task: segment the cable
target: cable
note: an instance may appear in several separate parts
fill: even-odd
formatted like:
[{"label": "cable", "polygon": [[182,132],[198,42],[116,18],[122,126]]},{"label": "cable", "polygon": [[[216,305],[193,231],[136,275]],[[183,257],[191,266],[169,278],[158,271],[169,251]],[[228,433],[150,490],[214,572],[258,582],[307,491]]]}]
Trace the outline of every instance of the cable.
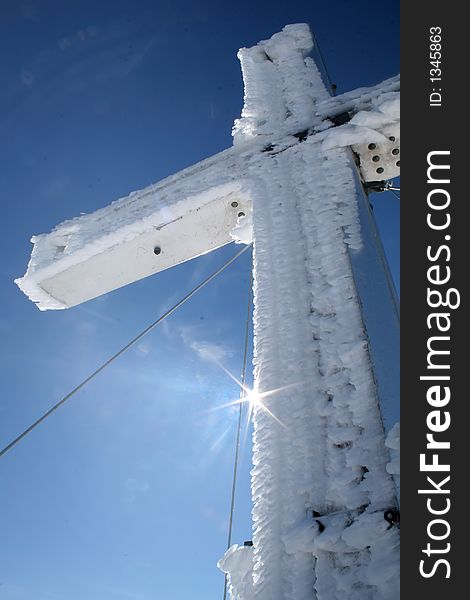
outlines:
[{"label": "cable", "polygon": [[152,330],[160,323],[174,312],[230,265],[240,256],[252,246],[250,243],[233,256],[224,264],[200,283],[167,311],[136,336],[128,343],[106,361],[84,380],[19,435],[11,442],[0,451],[0,457],[2,456],[35,428],[88,383],[97,375],[138,341]]},{"label": "cable", "polygon": [[334,97],[336,89],[333,85],[325,63],[322,52],[314,31],[313,27],[311,27],[312,38],[314,43],[314,48],[317,49],[321,64],[328,83],[330,87],[330,91]]},{"label": "cable", "polygon": [[[246,394],[245,383],[249,336],[249,329],[251,313],[252,299],[253,273],[251,268],[250,275],[250,283],[248,297],[248,304],[245,331],[245,339],[243,363],[239,408],[236,442],[232,485],[229,524],[227,544],[227,550],[230,548],[232,535],[234,508],[239,455],[241,426],[242,422],[242,416],[243,400]],[[225,572],[224,585],[224,592],[223,599],[226,600],[228,577]]]}]

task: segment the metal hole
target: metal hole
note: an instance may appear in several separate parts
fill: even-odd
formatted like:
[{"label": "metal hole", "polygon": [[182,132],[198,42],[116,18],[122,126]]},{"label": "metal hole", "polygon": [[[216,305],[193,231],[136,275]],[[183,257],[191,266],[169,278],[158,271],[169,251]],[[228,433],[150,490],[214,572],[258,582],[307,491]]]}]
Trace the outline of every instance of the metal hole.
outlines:
[{"label": "metal hole", "polygon": [[231,206],[235,208],[238,207],[238,202],[234,201],[231,203]]},{"label": "metal hole", "polygon": [[380,174],[384,172],[384,168],[380,167],[376,169],[376,172]]},{"label": "metal hole", "polygon": [[390,141],[394,142],[396,140],[395,136],[390,136],[389,139]]},{"label": "metal hole", "polygon": [[244,212],[239,212],[238,215],[238,217],[242,217],[246,215],[245,214]]},{"label": "metal hole", "polygon": [[400,522],[400,513],[397,509],[393,508],[389,509],[384,512],[384,519],[392,526]]},{"label": "metal hole", "polygon": [[376,148],[376,144],[372,143],[371,142],[368,146],[369,149],[372,150]]},{"label": "metal hole", "polygon": [[398,148],[394,148],[392,151],[393,156],[394,155],[398,155],[399,154],[399,150]]},{"label": "metal hole", "polygon": [[397,167],[401,166],[400,165],[400,161],[397,161],[396,164]]},{"label": "metal hole", "polygon": [[374,162],[376,162],[380,161],[380,156],[376,155],[375,154],[372,158],[373,163]]},{"label": "metal hole", "polygon": [[334,443],[333,446],[338,449],[343,449],[348,448],[352,446],[352,442],[350,441],[346,441],[342,442]]},{"label": "metal hole", "polygon": [[161,248],[157,246],[155,247],[154,247],[153,251],[155,255],[159,255],[161,252]]}]

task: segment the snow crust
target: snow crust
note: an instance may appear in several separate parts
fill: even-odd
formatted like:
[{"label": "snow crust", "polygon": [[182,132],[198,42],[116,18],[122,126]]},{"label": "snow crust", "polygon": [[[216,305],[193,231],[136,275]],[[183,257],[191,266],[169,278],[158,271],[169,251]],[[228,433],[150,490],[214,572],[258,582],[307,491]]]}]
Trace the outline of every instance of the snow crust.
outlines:
[{"label": "snow crust", "polygon": [[[87,214],[64,222],[54,228],[50,233],[33,236],[31,240],[34,245],[26,275],[14,281],[41,310],[60,309],[68,307],[58,298],[52,298],[41,286],[41,282],[78,264],[103,253],[117,245],[124,244],[143,234],[160,228],[218,199],[243,193],[243,175],[244,165],[248,158],[230,149],[146,188],[132,193],[91,214]],[[227,231],[227,242],[230,237]]]},{"label": "snow crust", "polygon": [[359,112],[361,110],[367,110],[376,105],[381,104],[388,98],[395,100],[395,94],[400,90],[400,77],[398,75],[384,81],[376,86],[358,88],[335,97],[330,97],[325,100],[320,100],[317,105],[316,114],[325,118],[331,117],[347,111]]},{"label": "snow crust", "polygon": [[398,92],[388,92],[377,98],[373,97],[369,110],[360,110],[354,114],[350,121],[342,126],[331,129],[327,132],[322,145],[324,151],[336,147],[356,146],[360,144],[367,144],[374,142],[379,144],[387,139],[384,132],[389,130],[391,126],[399,123],[400,115],[400,97]]},{"label": "snow crust", "polygon": [[236,598],[240,600],[248,599],[253,597],[253,576],[252,572],[253,566],[253,546],[239,546],[235,544],[229,548],[222,558],[218,561],[217,565],[220,570],[229,575],[229,591],[231,598]]},{"label": "snow crust", "polygon": [[234,145],[243,144],[255,137],[274,134],[281,135],[303,130],[310,126],[315,119],[315,104],[320,99],[327,100],[330,96],[321,81],[320,72],[312,60],[307,56],[313,45],[309,28],[306,24],[288,25],[268,40],[262,41],[254,47],[241,49],[238,54],[241,64],[245,88],[244,105],[241,119],[236,120],[233,129]]},{"label": "snow crust", "polygon": [[330,132],[326,135],[322,145],[322,150],[329,150],[338,147],[345,147],[360,144],[373,142],[380,143],[386,139],[383,134],[368,127],[355,125],[356,124],[348,123],[328,131]]},{"label": "snow crust", "polygon": [[230,234],[235,243],[239,243],[248,244],[252,243],[253,239],[253,231],[252,210],[250,210],[249,213],[242,216],[238,218],[236,226],[232,230]]}]

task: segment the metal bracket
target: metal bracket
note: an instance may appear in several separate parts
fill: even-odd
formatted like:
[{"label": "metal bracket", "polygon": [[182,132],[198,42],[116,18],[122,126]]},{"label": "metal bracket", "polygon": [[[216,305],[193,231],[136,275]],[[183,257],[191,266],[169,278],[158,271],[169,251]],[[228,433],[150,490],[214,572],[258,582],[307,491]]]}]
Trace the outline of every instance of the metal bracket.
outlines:
[{"label": "metal bracket", "polygon": [[383,134],[385,139],[381,142],[372,142],[368,144],[361,144],[353,145],[352,148],[358,158],[361,177],[364,182],[374,182],[392,179],[400,175],[400,149],[399,126],[398,124],[377,131]]}]

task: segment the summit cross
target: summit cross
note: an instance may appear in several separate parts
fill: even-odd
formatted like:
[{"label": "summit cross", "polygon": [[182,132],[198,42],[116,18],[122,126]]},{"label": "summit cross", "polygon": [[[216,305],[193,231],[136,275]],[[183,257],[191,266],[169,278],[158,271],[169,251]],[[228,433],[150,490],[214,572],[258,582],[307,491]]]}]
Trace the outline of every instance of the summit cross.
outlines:
[{"label": "summit cross", "polygon": [[233,147],[91,214],[62,223],[50,233],[36,236],[27,274],[16,282],[41,310],[69,308],[233,241],[253,244],[254,292],[254,359],[255,389],[252,489],[253,509],[253,545],[232,546],[218,564],[226,574],[234,600],[396,600],[398,596],[398,380],[398,314],[396,297],[368,201],[367,188],[376,188],[399,173],[399,77],[394,77],[378,85],[332,97],[311,57],[312,37],[307,24],[289,25],[269,39],[239,51],[245,87],[244,109],[233,127]]}]

